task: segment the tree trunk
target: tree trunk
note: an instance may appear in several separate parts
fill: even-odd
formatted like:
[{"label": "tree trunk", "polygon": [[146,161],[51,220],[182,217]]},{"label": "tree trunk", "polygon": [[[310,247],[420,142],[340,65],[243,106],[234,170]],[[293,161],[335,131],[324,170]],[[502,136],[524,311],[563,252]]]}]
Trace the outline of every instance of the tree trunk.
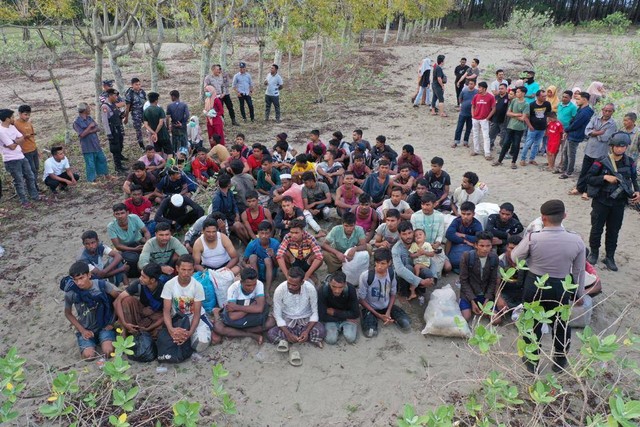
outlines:
[{"label": "tree trunk", "polygon": [[163,19],[159,11],[160,7],[164,0],[158,0],[156,8],[156,18],[155,16],[157,33],[156,40],[152,42],[151,37],[147,32],[148,41],[151,51],[150,66],[151,64],[151,90],[158,93],[159,83],[159,56],[164,40],[164,28]]},{"label": "tree trunk", "polygon": [[375,45],[377,36],[377,29],[376,27],[373,31],[372,37],[372,41],[371,44],[374,45]]},{"label": "tree trunk", "polygon": [[288,50],[288,57],[287,74],[287,78],[289,79],[291,78],[292,66],[292,55],[291,50]]},{"label": "tree trunk", "polygon": [[29,41],[30,39],[30,32],[29,28],[25,27],[23,27],[22,32],[22,40],[25,41]]},{"label": "tree trunk", "polygon": [[7,42],[8,44],[6,34],[4,30],[4,27],[0,27],[0,33],[2,37],[3,41],[6,46]]},{"label": "tree trunk", "polygon": [[304,74],[305,61],[306,57],[306,50],[307,40],[303,40],[301,56],[300,69],[300,73],[301,75]]},{"label": "tree trunk", "polygon": [[99,108],[100,104],[99,99],[99,95],[102,91],[102,81],[103,59],[103,55],[104,55],[102,43],[98,41],[96,44],[94,58],[94,76],[95,98],[95,105]]},{"label": "tree trunk", "polygon": [[314,50],[313,61],[312,65],[312,69],[315,69],[317,61],[318,48],[319,42],[319,36],[316,35],[315,45]]},{"label": "tree trunk", "polygon": [[219,62],[223,70],[226,69],[227,65],[227,61],[228,35],[228,30],[225,26],[225,28],[222,33],[221,37],[221,41],[219,58]]},{"label": "tree trunk", "polygon": [[385,44],[388,42],[390,30],[391,23],[391,19],[390,16],[387,16],[386,20],[385,31],[383,38],[383,44]]},{"label": "tree trunk", "polygon": [[396,43],[399,43],[403,27],[404,22],[403,20],[403,16],[401,15],[399,19],[399,22],[396,37]]},{"label": "tree trunk", "polygon": [[111,70],[114,76],[116,86],[120,93],[124,93],[126,88],[123,77],[122,71],[117,62],[117,59],[122,56],[124,56],[118,53],[114,43],[108,43],[107,46],[109,54],[109,62]]},{"label": "tree trunk", "polygon": [[200,62],[199,83],[199,99],[203,99],[204,93],[204,88],[202,83],[210,68],[211,56],[211,45],[205,42],[200,44]]},{"label": "tree trunk", "polygon": [[266,45],[265,41],[261,40],[259,42],[259,54],[258,75],[258,80],[259,84],[261,84],[263,80],[264,58],[264,53]]},{"label": "tree trunk", "polygon": [[62,92],[57,79],[54,73],[52,68],[52,64],[47,65],[47,70],[49,74],[50,80],[56,91],[60,105],[62,113],[65,126],[65,135],[64,137],[66,146],[70,143],[70,122],[67,110]]},{"label": "tree trunk", "polygon": [[150,58],[151,76],[151,91],[158,92],[159,70],[158,66],[159,60],[158,55],[154,54],[154,49],[152,49],[152,54]]},{"label": "tree trunk", "polygon": [[319,65],[322,66],[324,61],[324,48],[326,40],[326,38],[322,36],[321,41],[320,48]]}]

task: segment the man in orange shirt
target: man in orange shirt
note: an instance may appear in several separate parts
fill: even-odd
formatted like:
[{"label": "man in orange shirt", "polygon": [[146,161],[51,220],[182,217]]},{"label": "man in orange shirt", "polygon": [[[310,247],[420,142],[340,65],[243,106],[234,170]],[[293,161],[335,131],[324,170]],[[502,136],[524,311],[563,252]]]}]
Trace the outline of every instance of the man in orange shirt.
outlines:
[{"label": "man in orange shirt", "polygon": [[[30,120],[31,108],[29,105],[22,105],[18,108],[19,118],[14,123],[14,125],[18,131],[24,136],[24,142],[22,145],[22,150],[30,165],[30,166],[35,178],[39,176],[40,154],[37,149],[37,146],[35,142],[35,132],[32,124]],[[36,178],[36,188],[40,191],[37,183],[38,181]]]}]

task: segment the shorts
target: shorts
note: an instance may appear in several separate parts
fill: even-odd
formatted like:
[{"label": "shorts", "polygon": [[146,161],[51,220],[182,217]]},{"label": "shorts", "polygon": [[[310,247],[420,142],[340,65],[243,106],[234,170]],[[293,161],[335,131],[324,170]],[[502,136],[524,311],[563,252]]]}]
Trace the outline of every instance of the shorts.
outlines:
[{"label": "shorts", "polygon": [[439,85],[433,85],[432,88],[434,98],[436,98],[437,99],[439,103],[444,103],[444,89]]},{"label": "shorts", "polygon": [[153,144],[156,152],[162,152],[167,155],[172,155],[173,153],[173,148],[170,141],[164,141],[166,140],[161,141],[159,140]]},{"label": "shorts", "polygon": [[547,144],[547,152],[550,154],[557,154],[559,151],[560,143],[561,143],[560,139],[554,140],[548,139]]},{"label": "shorts", "polygon": [[[459,307],[461,311],[465,310],[469,310],[473,308],[470,302],[464,298],[461,297],[459,304]],[[478,295],[474,300],[475,302],[483,304],[485,303],[485,299],[484,295]]]},{"label": "shorts", "polygon": [[85,339],[80,332],[76,332],[77,342],[81,352],[88,348],[97,348],[101,344],[106,341],[116,341],[116,334],[114,329],[109,330],[101,329],[98,333],[94,332],[94,337],[89,339]]}]

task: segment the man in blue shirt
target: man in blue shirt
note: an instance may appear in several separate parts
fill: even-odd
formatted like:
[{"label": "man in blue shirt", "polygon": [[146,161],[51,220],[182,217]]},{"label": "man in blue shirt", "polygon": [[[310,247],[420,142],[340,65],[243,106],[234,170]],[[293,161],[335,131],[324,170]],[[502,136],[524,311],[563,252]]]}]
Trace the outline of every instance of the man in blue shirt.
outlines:
[{"label": "man in blue shirt", "polygon": [[219,189],[214,193],[212,201],[212,212],[221,212],[225,217],[227,224],[227,230],[235,232],[238,237],[243,241],[250,241],[251,239],[241,221],[238,207],[235,200],[234,195],[230,188],[231,184],[231,179],[228,174],[224,174],[219,177],[218,182]]},{"label": "man in blue shirt", "polygon": [[283,86],[283,82],[282,78],[278,73],[279,66],[276,63],[271,66],[270,72],[265,79],[264,84],[266,86],[265,97],[265,120],[268,121],[270,115],[271,105],[273,104],[275,111],[275,119],[278,123],[281,121],[279,97],[279,92]]},{"label": "man in blue shirt", "polygon": [[280,243],[279,241],[271,236],[273,230],[273,226],[269,221],[264,221],[258,225],[258,231],[257,238],[251,241],[247,246],[244,253],[244,263],[258,272],[259,279],[265,281],[266,289],[266,293],[269,294],[273,278],[277,272],[277,264],[275,259]]},{"label": "man in blue shirt", "polygon": [[248,106],[251,121],[254,122],[254,109],[251,96],[253,93],[253,83],[250,74],[246,72],[246,64],[243,62],[239,62],[239,72],[234,75],[232,86],[238,96],[240,103],[240,110],[244,121],[246,122],[245,102]]}]

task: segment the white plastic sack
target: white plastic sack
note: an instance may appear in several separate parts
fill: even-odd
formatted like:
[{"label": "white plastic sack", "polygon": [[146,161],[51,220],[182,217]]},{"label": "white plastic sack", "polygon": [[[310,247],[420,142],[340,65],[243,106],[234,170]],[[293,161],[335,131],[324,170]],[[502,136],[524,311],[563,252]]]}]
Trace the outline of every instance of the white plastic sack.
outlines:
[{"label": "white plastic sack", "polygon": [[571,310],[571,314],[569,324],[572,327],[583,328],[589,325],[591,322],[593,303],[592,297],[586,294],[583,298],[583,304],[580,306],[574,305]]},{"label": "white plastic sack", "polygon": [[208,270],[212,282],[214,286],[214,290],[215,292],[217,305],[221,308],[226,304],[227,300],[227,292],[229,287],[235,280],[235,275],[230,269],[226,268],[222,268],[217,270]]},{"label": "white plastic sack", "polygon": [[[355,253],[354,258],[350,261],[344,262],[342,266],[342,270],[346,277],[347,282],[353,284],[351,285],[357,286],[359,282],[360,275],[365,271],[369,271],[369,253],[366,251],[360,251]],[[346,254],[349,250],[344,253]]]},{"label": "white plastic sack", "polygon": [[[441,336],[467,338],[471,336],[471,332],[467,323],[462,316],[457,300],[456,295],[450,284],[447,284],[444,288],[434,290],[432,294],[424,314],[426,325],[421,334],[426,334]],[[460,328],[456,323],[456,317],[462,325]]]},{"label": "white plastic sack", "polygon": [[474,217],[482,224],[483,230],[486,229],[486,225],[488,218],[491,214],[498,214],[500,209],[498,204],[492,203],[483,202],[476,205]]},{"label": "white plastic sack", "polygon": [[[445,236],[448,228],[456,217],[455,215],[451,214],[444,214],[443,219]],[[446,237],[443,237],[443,243],[446,243],[447,241]]]},{"label": "white plastic sack", "polygon": [[538,217],[530,223],[527,227],[526,229],[526,233],[536,232],[542,230],[543,226],[542,220],[541,217]]}]

